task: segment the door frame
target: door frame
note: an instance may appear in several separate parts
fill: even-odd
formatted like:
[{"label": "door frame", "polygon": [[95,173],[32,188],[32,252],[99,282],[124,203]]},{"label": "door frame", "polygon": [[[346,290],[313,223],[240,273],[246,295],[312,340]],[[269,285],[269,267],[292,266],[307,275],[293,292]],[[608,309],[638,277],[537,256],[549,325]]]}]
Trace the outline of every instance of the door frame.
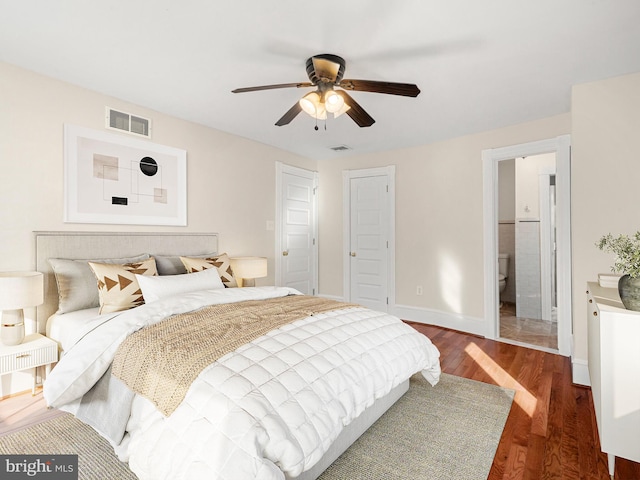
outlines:
[{"label": "door frame", "polygon": [[388,231],[389,235],[387,253],[387,303],[389,312],[395,305],[395,164],[390,166],[364,169],[348,170],[343,171],[343,297],[346,302],[351,300],[351,283],[350,230],[351,220],[350,187],[351,179],[378,176],[386,176],[388,181],[389,193],[388,197],[389,219]]},{"label": "door frame", "polygon": [[556,153],[556,200],[557,266],[558,338],[558,351],[561,355],[570,356],[572,351],[572,311],[571,296],[572,290],[571,265],[571,210],[570,147],[571,149],[570,135],[562,135],[555,138],[482,151],[483,170],[484,236],[484,315],[487,323],[486,338],[499,339],[499,294],[497,278],[498,266],[498,162],[515,158],[548,153]]},{"label": "door frame", "polygon": [[555,176],[555,168],[553,169],[542,169],[539,173],[538,179],[539,193],[540,233],[540,243],[541,247],[540,254],[541,288],[541,303],[542,319],[548,321],[552,321],[552,303],[554,283],[552,280],[553,270],[552,259],[553,261],[552,249],[555,248],[551,240],[551,224],[550,181],[551,176]]},{"label": "door frame", "polygon": [[281,286],[283,273],[282,262],[284,220],[282,217],[282,204],[283,174],[289,174],[313,180],[314,195],[313,198],[313,216],[312,221],[314,242],[313,249],[313,257],[311,263],[314,269],[313,282],[313,291],[318,294],[319,275],[318,248],[318,196],[319,192],[318,183],[318,172],[296,167],[276,161],[276,199],[275,222],[275,269],[274,282],[276,286]]}]

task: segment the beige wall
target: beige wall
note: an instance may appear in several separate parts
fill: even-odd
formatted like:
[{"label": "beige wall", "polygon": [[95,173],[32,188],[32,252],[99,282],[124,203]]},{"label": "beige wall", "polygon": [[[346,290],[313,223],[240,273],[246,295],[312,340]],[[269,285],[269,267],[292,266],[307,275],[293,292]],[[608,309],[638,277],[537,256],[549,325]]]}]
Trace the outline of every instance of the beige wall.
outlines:
[{"label": "beige wall", "polygon": [[[466,317],[476,322],[483,322],[483,243],[482,150],[572,134],[572,223],[575,356],[586,359],[586,313],[583,303],[585,281],[597,279],[597,273],[608,271],[613,258],[595,249],[594,242],[604,233],[633,233],[640,228],[640,214],[635,197],[639,179],[640,74],[577,86],[573,88],[572,113],[414,148],[314,162],[271,147],[185,121],[0,63],[0,247],[0,270],[24,270],[34,268],[33,230],[169,231],[219,231],[221,249],[233,254],[252,254],[270,257],[270,276],[259,283],[273,282],[274,233],[266,231],[266,221],[275,219],[275,161],[319,171],[319,210],[320,294],[342,297],[342,263],[347,247],[342,245],[342,170],[396,165],[396,304]],[[153,118],[153,142],[185,149],[188,153],[188,227],[166,227],[63,224],[63,124],[68,123],[103,130],[105,105]],[[417,297],[415,285],[423,285],[424,294]]]},{"label": "beige wall", "polygon": [[594,244],[601,236],[609,232],[615,235],[622,233],[631,234],[640,229],[640,210],[638,198],[640,187],[640,73],[575,86],[572,90],[572,211],[574,349],[576,359],[586,362],[587,354],[587,329],[585,297],[586,281],[597,281],[597,274],[609,272],[614,257],[597,249]]},{"label": "beige wall", "polygon": [[522,219],[540,219],[540,197],[539,174],[550,169],[555,170],[556,157],[555,153],[537,155],[516,159],[516,195],[515,218]]},{"label": "beige wall", "polygon": [[[597,280],[597,273],[610,271],[613,257],[598,250],[594,244],[604,233],[633,233],[640,229],[640,212],[636,196],[640,179],[640,73],[575,86],[572,90],[572,108],[569,114],[414,148],[319,162],[321,195],[320,200],[320,292],[327,295],[342,296],[342,260],[348,246],[342,246],[342,170],[391,165],[396,165],[396,229],[397,243],[396,266],[396,300],[398,305],[406,305],[447,314],[459,314],[481,322],[483,314],[482,205],[482,180],[480,154],[482,150],[544,139],[570,133],[572,146],[571,174],[572,204],[573,353],[574,361],[574,380],[585,380],[587,351],[586,312],[584,293],[587,281]],[[424,296],[415,295],[416,285],[424,286]]]},{"label": "beige wall", "polygon": [[498,221],[505,222],[514,222],[516,217],[515,207],[516,203],[516,159],[511,160],[498,161]]},{"label": "beige wall", "polygon": [[[315,170],[316,162],[255,142],[172,117],[27,71],[4,63],[0,64],[0,271],[27,270],[35,268],[35,247],[32,231],[44,230],[143,231],[216,232],[220,234],[220,250],[235,255],[256,255],[269,257],[269,278],[256,280],[258,284],[272,284],[274,280],[274,232],[266,230],[266,221],[275,219],[275,162],[280,161],[292,165]],[[63,224],[63,124],[68,123],[104,131],[105,105],[153,119],[153,142],[187,150],[188,190],[188,227],[173,227],[73,224]],[[0,384],[0,396],[30,387],[16,374],[18,385],[11,385],[13,376],[5,376]]]},{"label": "beige wall", "polygon": [[[343,289],[342,268],[343,256],[348,248],[342,244],[342,170],[396,165],[396,303],[470,318],[477,322],[483,322],[484,269],[483,262],[483,184],[481,150],[546,139],[570,133],[570,114],[564,114],[542,120],[414,148],[318,162],[320,182],[320,293],[340,297]],[[424,295],[416,295],[416,285],[423,285]]]},{"label": "beige wall", "polygon": [[[249,254],[267,256],[272,260],[275,246],[273,231],[266,231],[266,220],[275,220],[275,162],[279,161],[304,168],[315,169],[316,162],[265,145],[172,117],[27,71],[7,64],[0,63],[0,165],[2,187],[0,191],[0,233],[0,270],[22,270],[35,267],[33,230],[167,231],[220,232],[220,249],[237,255]],[[153,124],[153,142],[187,150],[188,190],[188,227],[173,227],[76,224],[63,223],[63,125],[67,123],[104,131],[104,105],[152,118]],[[273,267],[269,278],[258,282],[273,282]]]}]

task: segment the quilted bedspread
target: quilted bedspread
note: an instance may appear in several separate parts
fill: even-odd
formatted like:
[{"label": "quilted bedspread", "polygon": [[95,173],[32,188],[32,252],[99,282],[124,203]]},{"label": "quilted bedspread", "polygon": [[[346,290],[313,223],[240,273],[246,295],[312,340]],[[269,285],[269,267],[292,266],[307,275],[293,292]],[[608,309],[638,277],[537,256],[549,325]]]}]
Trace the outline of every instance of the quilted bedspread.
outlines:
[{"label": "quilted bedspread", "polygon": [[[203,370],[189,389],[182,403],[169,417],[165,417],[145,398],[137,396],[132,406],[126,434],[119,452],[139,478],[152,480],[171,479],[218,479],[222,480],[279,479],[296,476],[314,465],[346,426],[376,400],[419,371],[434,385],[440,376],[439,352],[429,339],[391,315],[357,307],[314,315],[276,329],[224,356]],[[60,406],[78,401],[100,378],[109,367],[119,344],[132,332],[174,314],[187,312],[211,304],[277,297],[297,293],[288,288],[260,287],[199,292],[151,303],[122,313],[78,336],[80,340],[68,351],[51,373],[45,384],[45,398],[50,406]]]}]

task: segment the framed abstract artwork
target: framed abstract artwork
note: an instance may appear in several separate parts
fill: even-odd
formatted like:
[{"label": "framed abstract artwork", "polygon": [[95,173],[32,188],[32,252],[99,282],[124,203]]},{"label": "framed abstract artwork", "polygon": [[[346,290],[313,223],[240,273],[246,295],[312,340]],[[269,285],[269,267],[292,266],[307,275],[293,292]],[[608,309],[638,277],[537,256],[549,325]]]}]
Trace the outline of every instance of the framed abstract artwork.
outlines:
[{"label": "framed abstract artwork", "polygon": [[72,125],[64,125],[64,193],[65,197],[64,221],[70,223],[86,223],[187,226],[186,160],[186,150],[160,145],[144,140],[129,138],[113,133],[99,131]]}]

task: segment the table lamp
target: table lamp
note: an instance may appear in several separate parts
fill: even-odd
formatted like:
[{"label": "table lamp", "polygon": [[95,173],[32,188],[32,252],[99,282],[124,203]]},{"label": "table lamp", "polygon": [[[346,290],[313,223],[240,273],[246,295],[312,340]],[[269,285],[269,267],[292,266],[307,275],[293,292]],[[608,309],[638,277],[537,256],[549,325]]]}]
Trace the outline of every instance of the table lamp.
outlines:
[{"label": "table lamp", "polygon": [[0,342],[6,345],[19,345],[23,340],[25,335],[24,320],[24,308],[33,307],[42,304],[44,300],[43,274],[39,272],[0,272],[0,310],[2,310],[0,328]]},{"label": "table lamp", "polygon": [[255,287],[255,278],[259,278],[267,276],[267,257],[235,257],[230,259],[231,267],[236,278],[242,278],[242,287]]}]

